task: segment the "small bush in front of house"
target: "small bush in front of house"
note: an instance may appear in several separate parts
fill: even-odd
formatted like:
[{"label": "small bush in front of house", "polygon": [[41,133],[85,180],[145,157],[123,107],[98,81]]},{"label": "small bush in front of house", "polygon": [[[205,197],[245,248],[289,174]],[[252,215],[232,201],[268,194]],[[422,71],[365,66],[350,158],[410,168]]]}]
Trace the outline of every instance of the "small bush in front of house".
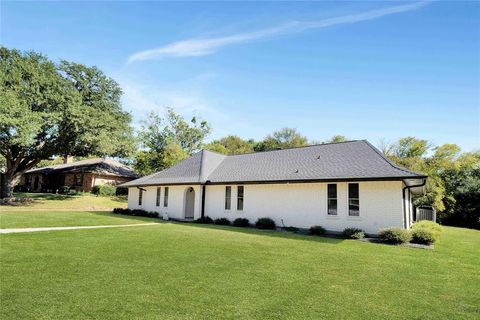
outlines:
[{"label": "small bush in front of house", "polygon": [[363,230],[358,228],[350,227],[352,228],[345,228],[342,233],[342,234],[345,239],[361,239],[365,237],[365,234]]},{"label": "small bush in front of house", "polygon": [[154,218],[158,218],[158,213],[153,211],[148,211],[140,209],[133,209],[133,210],[126,208],[114,208],[113,211],[114,214],[120,214],[124,215],[137,216]]},{"label": "small bush in front of house", "polygon": [[312,235],[321,236],[325,234],[326,230],[321,226],[312,226],[309,231],[310,234]]},{"label": "small bush in front of house", "polygon": [[128,188],[122,187],[117,187],[116,190],[115,195],[117,196],[128,195]]},{"label": "small bush in front of house", "polygon": [[403,244],[409,242],[411,239],[411,233],[407,230],[401,228],[395,227],[394,228],[390,228],[384,229],[379,232],[379,236],[384,242],[392,244]]},{"label": "small bush in front of house", "polygon": [[211,224],[213,223],[213,219],[207,216],[205,216],[200,218],[199,218],[195,220],[195,223],[204,224]]},{"label": "small bush in front of house", "polygon": [[245,218],[238,218],[233,221],[233,226],[238,227],[249,227],[249,220]]},{"label": "small bush in front of house", "polygon": [[116,194],[117,189],[116,186],[108,184],[103,184],[105,185],[97,185],[92,187],[92,193],[98,196],[115,196]]},{"label": "small bush in front of house", "polygon": [[226,218],[219,218],[214,220],[214,224],[219,225],[230,225],[230,220],[229,220]]},{"label": "small bush in front of house", "polygon": [[430,245],[434,243],[438,240],[438,236],[436,235],[432,229],[424,228],[420,228],[418,227],[411,230],[411,243]]},{"label": "small bush in front of house", "polygon": [[435,238],[437,239],[439,238],[442,231],[442,227],[438,224],[432,221],[424,220],[417,222],[412,225],[412,231],[420,228],[423,229],[427,229],[431,230]]},{"label": "small bush in front of house", "polygon": [[270,218],[266,217],[262,218],[259,218],[256,222],[255,224],[256,228],[261,229],[272,229],[270,230],[276,229],[276,225],[274,221]]},{"label": "small bush in front of house", "polygon": [[115,214],[130,215],[131,213],[130,212],[131,210],[127,208],[114,208],[113,211],[114,215]]}]

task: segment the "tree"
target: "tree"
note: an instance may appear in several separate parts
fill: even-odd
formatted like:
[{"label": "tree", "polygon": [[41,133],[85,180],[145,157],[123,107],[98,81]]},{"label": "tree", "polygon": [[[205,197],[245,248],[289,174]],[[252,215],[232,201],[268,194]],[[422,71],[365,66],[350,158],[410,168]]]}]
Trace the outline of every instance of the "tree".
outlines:
[{"label": "tree", "polygon": [[85,156],[90,154],[102,156],[124,156],[134,148],[131,142],[132,130],[130,126],[131,116],[127,113],[122,111],[120,103],[121,90],[117,83],[103,74],[99,69],[62,61],[58,66],[43,55],[33,52],[23,52],[0,47],[0,154],[5,158],[6,169],[1,188],[1,197],[11,197],[15,186],[24,172],[32,168],[42,160],[50,158],[55,155],[72,155]]},{"label": "tree", "polygon": [[200,150],[203,145],[203,141],[210,131],[210,127],[206,121],[198,121],[195,117],[191,119],[190,123],[184,120],[182,116],[176,113],[171,108],[167,108],[166,117],[165,119],[160,115],[154,112],[150,113],[147,120],[143,123],[138,136],[140,143],[141,150],[135,155],[134,167],[140,174],[145,175],[170,167],[189,156],[194,152]]},{"label": "tree", "polygon": [[323,142],[326,143],[333,143],[344,142],[349,140],[348,138],[342,135],[334,135],[333,137]]},{"label": "tree", "polygon": [[254,151],[254,145],[253,141],[247,141],[237,136],[230,135],[217,140],[215,140],[205,146],[205,149],[229,155],[250,153]]},{"label": "tree", "polygon": [[255,151],[264,151],[282,149],[286,148],[306,146],[308,142],[308,139],[297,132],[297,130],[293,128],[282,128],[281,130],[273,132],[272,134],[267,136],[264,140],[258,143],[254,146]]}]

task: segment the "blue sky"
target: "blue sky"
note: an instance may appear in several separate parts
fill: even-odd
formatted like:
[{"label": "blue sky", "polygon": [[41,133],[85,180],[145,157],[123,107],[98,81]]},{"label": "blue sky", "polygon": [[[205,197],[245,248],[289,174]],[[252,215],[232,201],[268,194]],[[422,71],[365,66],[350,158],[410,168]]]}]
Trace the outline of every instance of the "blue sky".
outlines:
[{"label": "blue sky", "polygon": [[367,139],[375,144],[382,138],[392,141],[400,137],[410,135],[431,140],[436,144],[457,143],[466,150],[480,149],[480,4],[476,2],[320,2],[185,2],[3,2],[1,6],[1,43],[6,47],[43,52],[53,60],[64,59],[97,66],[120,83],[124,91],[123,106],[133,114],[136,123],[145,118],[149,111],[169,106],[188,117],[198,115],[210,122],[213,128],[211,139],[231,134],[258,139],[281,127],[294,127],[313,140],[323,140],[339,133],[353,139]]}]

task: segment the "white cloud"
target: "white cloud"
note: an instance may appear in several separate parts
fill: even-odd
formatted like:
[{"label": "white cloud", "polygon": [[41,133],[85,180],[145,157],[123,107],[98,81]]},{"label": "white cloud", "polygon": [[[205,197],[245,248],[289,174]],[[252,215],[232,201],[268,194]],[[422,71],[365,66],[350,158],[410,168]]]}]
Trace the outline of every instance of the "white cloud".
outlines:
[{"label": "white cloud", "polygon": [[159,48],[142,51],[135,53],[129,57],[127,63],[131,63],[137,61],[159,59],[169,57],[203,56],[214,53],[221,48],[226,46],[282,35],[302,32],[311,29],[319,29],[341,24],[348,24],[380,18],[389,15],[418,9],[430,3],[428,2],[417,2],[415,3],[407,4],[380,9],[370,11],[357,14],[349,15],[314,21],[294,21],[278,26],[246,33],[241,33],[228,36],[213,38],[195,38],[171,43]]}]

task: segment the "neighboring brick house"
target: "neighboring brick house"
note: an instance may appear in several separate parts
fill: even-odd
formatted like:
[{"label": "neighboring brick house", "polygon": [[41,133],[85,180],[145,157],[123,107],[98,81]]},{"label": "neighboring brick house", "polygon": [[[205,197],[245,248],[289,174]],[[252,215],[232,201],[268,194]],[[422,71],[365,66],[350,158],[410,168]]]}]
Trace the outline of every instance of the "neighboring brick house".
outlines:
[{"label": "neighboring brick house", "polygon": [[90,192],[93,186],[105,184],[110,184],[115,185],[133,180],[139,177],[131,168],[115,160],[104,158],[96,158],[72,162],[73,157],[66,157],[63,164],[33,169],[29,170],[22,178],[19,188],[26,191],[35,192],[56,192],[62,187],[66,186],[73,190],[81,192]]}]

